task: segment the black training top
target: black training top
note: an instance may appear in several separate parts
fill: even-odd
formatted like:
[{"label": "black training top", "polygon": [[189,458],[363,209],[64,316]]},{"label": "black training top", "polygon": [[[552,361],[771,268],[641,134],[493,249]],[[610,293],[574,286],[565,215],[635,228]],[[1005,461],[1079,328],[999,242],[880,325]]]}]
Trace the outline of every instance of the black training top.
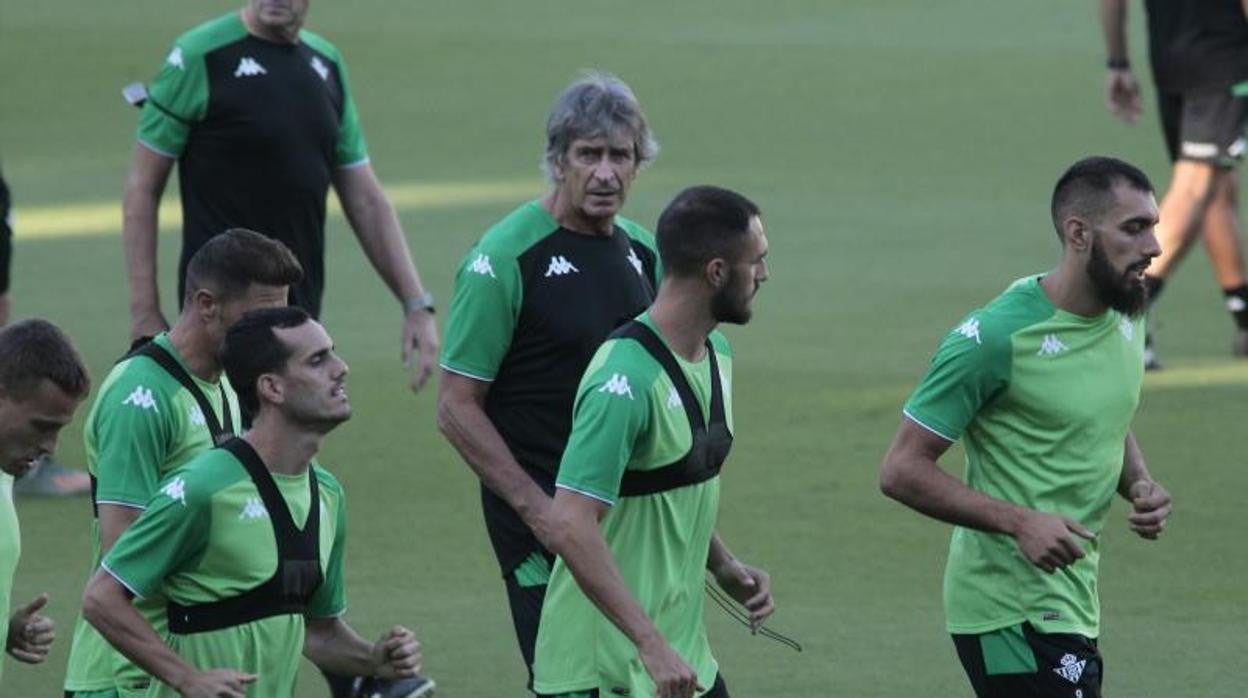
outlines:
[{"label": "black training top", "polygon": [[1146,0],[1151,63],[1156,84],[1162,92],[1178,93],[1222,89],[1248,79],[1248,20],[1241,0]]}]

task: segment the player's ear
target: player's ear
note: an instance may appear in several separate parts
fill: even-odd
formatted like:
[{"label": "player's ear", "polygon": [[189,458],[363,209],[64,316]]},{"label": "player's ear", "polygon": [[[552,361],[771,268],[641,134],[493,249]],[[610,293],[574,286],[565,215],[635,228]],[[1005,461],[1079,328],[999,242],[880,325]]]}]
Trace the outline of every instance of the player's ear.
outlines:
[{"label": "player's ear", "polygon": [[213,319],[219,315],[220,303],[216,295],[210,289],[200,288],[192,292],[188,302],[195,310],[198,315],[205,321]]},{"label": "player's ear", "polygon": [[705,275],[708,282],[711,286],[717,289],[724,287],[728,281],[729,271],[728,263],[722,258],[716,257],[707,263],[705,270]]},{"label": "player's ear", "polygon": [[1074,251],[1083,252],[1090,248],[1094,231],[1091,225],[1084,219],[1078,216],[1069,216],[1062,222],[1063,240],[1064,245]]},{"label": "player's ear", "polygon": [[260,404],[268,403],[281,404],[284,400],[284,384],[279,375],[270,373],[266,373],[257,378],[257,394]]}]

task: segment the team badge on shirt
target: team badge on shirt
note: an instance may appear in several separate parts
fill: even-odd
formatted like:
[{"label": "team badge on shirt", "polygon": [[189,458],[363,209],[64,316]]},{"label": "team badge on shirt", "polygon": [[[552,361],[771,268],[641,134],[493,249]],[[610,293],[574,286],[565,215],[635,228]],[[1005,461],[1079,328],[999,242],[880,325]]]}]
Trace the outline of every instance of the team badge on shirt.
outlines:
[{"label": "team badge on shirt", "polygon": [[329,68],[322,62],[318,56],[313,56],[310,62],[311,66],[323,80],[327,81],[329,76]]},{"label": "team badge on shirt", "polygon": [[186,506],[185,482],[183,477],[178,476],[161,489],[161,493],[185,506]]},{"label": "team badge on shirt", "polygon": [[1079,660],[1075,655],[1067,653],[1061,659],[1061,666],[1053,669],[1053,671],[1071,683],[1077,684],[1081,677],[1086,664],[1086,660]]}]

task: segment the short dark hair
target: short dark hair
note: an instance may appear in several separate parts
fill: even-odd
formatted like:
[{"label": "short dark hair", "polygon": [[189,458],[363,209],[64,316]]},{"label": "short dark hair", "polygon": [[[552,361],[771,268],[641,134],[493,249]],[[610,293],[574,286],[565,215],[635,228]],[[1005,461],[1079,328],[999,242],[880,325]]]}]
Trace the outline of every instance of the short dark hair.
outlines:
[{"label": "short dark hair", "polygon": [[85,397],[90,389],[90,380],[82,358],[68,337],[52,323],[41,319],[27,319],[0,329],[0,390],[12,397],[21,400],[30,396],[44,380],[50,381],[66,394],[75,398]]},{"label": "short dark hair", "polygon": [[1124,183],[1137,190],[1150,193],[1155,190],[1148,178],[1140,169],[1120,159],[1102,156],[1094,156],[1079,160],[1068,168],[1057,181],[1051,198],[1051,218],[1059,239],[1063,239],[1062,221],[1072,214],[1092,219],[1097,218],[1112,205],[1112,190],[1116,185]]},{"label": "short dark hair", "polygon": [[250,285],[293,286],[303,278],[303,269],[296,257],[283,242],[244,228],[232,228],[208,240],[189,260],[186,272],[185,297],[188,301],[195,291],[206,288],[223,298],[233,298],[245,292]]},{"label": "short dark hair", "polygon": [[226,335],[222,363],[231,385],[237,394],[244,413],[254,417],[260,408],[256,382],[262,374],[278,372],[293,354],[292,349],[276,336],[274,329],[286,329],[300,326],[311,319],[307,312],[295,306],[258,309],[246,313],[229,328]]},{"label": "short dark hair", "polygon": [[708,185],[690,187],[680,192],[664,210],[660,216],[656,230],[657,245],[665,273],[677,276],[687,276],[701,273],[706,264],[713,259],[731,257],[734,248],[747,238],[751,218],[761,215],[759,208],[747,198],[731,190]]}]

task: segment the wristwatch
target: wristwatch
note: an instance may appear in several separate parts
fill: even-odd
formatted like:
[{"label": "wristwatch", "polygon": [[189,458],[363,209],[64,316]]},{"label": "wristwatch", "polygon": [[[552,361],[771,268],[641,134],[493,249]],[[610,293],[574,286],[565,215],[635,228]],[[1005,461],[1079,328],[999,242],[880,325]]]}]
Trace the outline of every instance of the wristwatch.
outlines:
[{"label": "wristwatch", "polygon": [[404,300],[403,305],[405,314],[410,314],[422,310],[426,310],[431,313],[435,313],[434,298],[431,292],[426,292],[421,295],[410,297]]}]

